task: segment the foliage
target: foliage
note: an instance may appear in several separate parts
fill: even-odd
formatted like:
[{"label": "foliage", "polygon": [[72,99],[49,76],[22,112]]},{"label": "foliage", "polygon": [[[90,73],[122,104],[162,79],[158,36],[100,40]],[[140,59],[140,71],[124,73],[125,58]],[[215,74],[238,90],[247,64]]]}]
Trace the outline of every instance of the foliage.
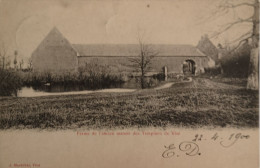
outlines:
[{"label": "foliage", "polygon": [[[154,77],[144,77],[142,81],[140,77],[136,77],[135,79],[137,84],[140,86],[141,86],[141,89],[147,88],[151,88],[157,86],[161,79],[156,77],[157,76],[152,76]],[[143,86],[143,88],[142,87]]]},{"label": "foliage", "polygon": [[[247,89],[258,90],[259,88],[259,61],[252,61],[254,60],[258,60],[259,54],[258,52],[252,52],[254,51],[258,51],[259,49],[259,0],[253,0],[250,2],[239,2],[232,0],[223,0],[219,2],[216,9],[212,11],[211,15],[208,15],[206,20],[213,20],[217,18],[219,19],[224,18],[230,14],[235,12],[236,17],[230,22],[221,26],[220,30],[212,34],[211,38],[219,37],[224,34],[228,32],[239,30],[238,28],[243,25],[247,24],[248,26],[242,34],[229,42],[237,45],[234,50],[238,48],[242,45],[247,43],[250,39],[252,47],[250,55],[250,59],[248,67],[248,75],[246,75],[244,70],[247,69],[246,64],[243,68],[242,73],[236,73],[229,67],[231,74],[227,75],[237,75],[248,76]],[[244,9],[247,8],[246,10],[251,11],[251,16],[243,17],[244,12],[240,12],[240,16],[236,11],[240,9]],[[238,61],[234,60],[233,63]],[[237,71],[238,69],[234,70]],[[247,61],[247,59],[244,60]]]},{"label": "foliage", "polygon": [[3,42],[1,45],[0,43],[0,67],[1,69],[5,69],[10,68],[11,63],[10,58],[7,54],[7,48]]},{"label": "foliage", "polygon": [[217,66],[219,67],[212,67],[204,68],[205,72],[205,74],[213,75],[217,75],[221,74],[221,67]]},{"label": "foliage", "polygon": [[251,47],[248,45],[243,45],[243,46],[236,50],[232,52],[227,52],[229,53],[220,60],[224,73],[225,76],[234,77],[247,77],[248,75],[249,70],[250,54]]},{"label": "foliage", "polygon": [[79,71],[78,78],[80,82],[93,88],[101,88],[105,86],[109,87],[111,85],[124,82],[123,77],[122,75],[118,74],[112,74],[110,69],[108,66],[100,65],[98,63],[92,62],[94,63],[86,63],[86,65],[85,66],[80,68]]},{"label": "foliage", "polygon": [[112,74],[109,69],[109,67],[96,64],[97,63],[88,63],[83,67],[79,67],[78,71],[72,72],[68,71],[58,72],[52,72],[48,71],[42,72],[20,72],[20,76],[22,77],[23,85],[30,86],[35,86],[44,84],[48,83],[53,84],[58,84],[67,85],[80,84],[88,86],[90,88],[102,88],[105,86],[110,86],[110,85],[124,82],[123,80],[124,76],[120,74]]},{"label": "foliage", "polygon": [[0,69],[0,96],[6,96],[17,95],[17,91],[21,88],[22,84],[21,79],[17,73],[17,72],[12,70]]}]

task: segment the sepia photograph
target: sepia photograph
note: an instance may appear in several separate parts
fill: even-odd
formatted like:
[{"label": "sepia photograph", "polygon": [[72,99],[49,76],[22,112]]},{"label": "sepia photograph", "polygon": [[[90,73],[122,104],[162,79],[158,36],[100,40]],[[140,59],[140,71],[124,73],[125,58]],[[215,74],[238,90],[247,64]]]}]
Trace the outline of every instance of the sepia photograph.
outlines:
[{"label": "sepia photograph", "polygon": [[259,0],[0,0],[0,168],[14,167],[21,168],[28,167],[61,168],[82,167],[200,167],[215,168],[220,167],[233,168],[259,168]]}]

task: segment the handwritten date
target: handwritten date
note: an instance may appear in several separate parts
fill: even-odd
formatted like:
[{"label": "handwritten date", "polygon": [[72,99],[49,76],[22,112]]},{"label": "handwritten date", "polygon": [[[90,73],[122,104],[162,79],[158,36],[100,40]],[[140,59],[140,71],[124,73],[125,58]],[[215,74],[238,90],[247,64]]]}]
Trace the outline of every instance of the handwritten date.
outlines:
[{"label": "handwritten date", "polygon": [[[220,145],[227,148],[230,147],[240,140],[250,139],[249,138],[251,137],[248,135],[244,135],[241,133],[235,133],[237,134],[233,133],[228,136],[229,137],[223,138],[218,135],[218,133],[215,133],[211,138],[211,140],[215,141],[220,140]],[[203,135],[201,134],[196,134],[194,139],[192,140],[193,142],[206,140],[207,139],[203,139]]]}]

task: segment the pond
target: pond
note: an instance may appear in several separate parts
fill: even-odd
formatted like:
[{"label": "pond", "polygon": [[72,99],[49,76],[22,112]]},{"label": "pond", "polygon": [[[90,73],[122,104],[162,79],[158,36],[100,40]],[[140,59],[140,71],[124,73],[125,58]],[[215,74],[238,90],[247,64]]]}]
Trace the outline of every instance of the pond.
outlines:
[{"label": "pond", "polygon": [[[17,96],[18,97],[36,97],[41,96],[60,95],[81,94],[87,94],[97,92],[132,92],[136,90],[141,88],[141,85],[138,79],[139,78],[131,78],[126,82],[114,84],[110,84],[99,86],[92,87],[90,86],[75,84],[69,84],[65,85],[59,84],[46,84],[35,86],[23,87],[18,91]],[[157,86],[163,81],[158,79],[150,77],[146,77],[146,80],[148,84],[148,87],[152,87]]]}]

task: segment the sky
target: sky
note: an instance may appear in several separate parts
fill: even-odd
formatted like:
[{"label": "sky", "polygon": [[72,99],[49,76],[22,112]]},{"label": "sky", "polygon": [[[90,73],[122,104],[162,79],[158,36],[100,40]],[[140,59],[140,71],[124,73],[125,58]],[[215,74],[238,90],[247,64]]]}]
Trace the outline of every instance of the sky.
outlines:
[{"label": "sky", "polygon": [[[39,44],[48,33],[54,26],[58,28],[63,35],[73,44],[106,43],[138,43],[138,34],[142,34],[146,43],[175,44],[188,44],[197,45],[202,35],[207,34],[211,35],[215,31],[219,30],[223,25],[239,17],[246,18],[252,14],[251,8],[241,8],[235,11],[229,13],[223,17],[219,17],[216,19],[205,20],[212,12],[220,0],[123,0],[28,0],[0,0],[0,43],[5,45],[11,58],[13,57],[14,50],[18,50],[18,59],[23,59],[26,61],[31,55],[32,51],[36,49]],[[223,34],[219,37],[212,40],[215,45],[229,41],[235,37],[251,28],[251,25],[248,24],[237,27],[230,31]]]}]

